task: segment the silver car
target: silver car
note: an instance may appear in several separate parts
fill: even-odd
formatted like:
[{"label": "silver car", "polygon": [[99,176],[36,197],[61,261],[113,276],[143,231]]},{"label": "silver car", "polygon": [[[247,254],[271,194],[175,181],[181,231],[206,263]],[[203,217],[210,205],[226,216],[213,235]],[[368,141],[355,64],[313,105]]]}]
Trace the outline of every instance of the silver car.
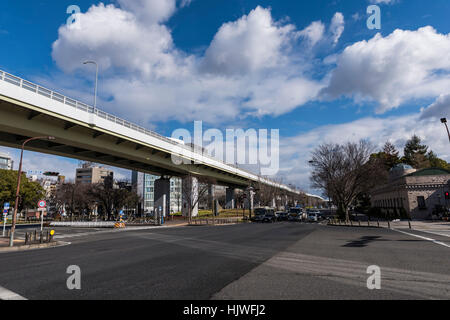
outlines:
[{"label": "silver car", "polygon": [[310,222],[317,222],[319,221],[319,217],[318,213],[314,212],[309,212],[311,213],[308,213],[307,217],[307,221]]}]

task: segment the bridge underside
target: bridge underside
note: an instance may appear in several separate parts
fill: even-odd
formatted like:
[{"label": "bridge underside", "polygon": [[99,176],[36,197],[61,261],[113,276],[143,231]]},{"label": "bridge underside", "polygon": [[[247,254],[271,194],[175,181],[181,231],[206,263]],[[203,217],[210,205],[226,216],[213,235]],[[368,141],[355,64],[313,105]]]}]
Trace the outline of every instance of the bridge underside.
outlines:
[{"label": "bridge underside", "polygon": [[139,141],[135,141],[127,137],[79,122],[63,116],[50,114],[46,110],[2,96],[0,96],[0,145],[16,148],[21,148],[22,143],[30,137],[43,136],[53,136],[57,139],[52,141],[44,140],[36,140],[27,144],[26,150],[50,154],[108,165],[157,175],[174,176],[183,176],[191,174],[212,178],[215,184],[243,188],[247,187],[250,183],[247,179],[201,164],[187,164],[177,165],[172,162],[170,153]]}]

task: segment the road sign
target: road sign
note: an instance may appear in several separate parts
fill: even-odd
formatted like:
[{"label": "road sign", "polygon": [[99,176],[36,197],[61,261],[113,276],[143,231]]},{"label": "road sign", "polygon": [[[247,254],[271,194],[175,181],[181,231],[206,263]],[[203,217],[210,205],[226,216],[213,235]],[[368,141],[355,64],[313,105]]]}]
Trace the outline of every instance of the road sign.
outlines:
[{"label": "road sign", "polygon": [[4,209],[7,210],[10,208],[10,203],[4,203]]},{"label": "road sign", "polygon": [[42,200],[38,202],[38,206],[40,209],[44,209],[45,208],[47,204],[46,205],[46,201]]}]

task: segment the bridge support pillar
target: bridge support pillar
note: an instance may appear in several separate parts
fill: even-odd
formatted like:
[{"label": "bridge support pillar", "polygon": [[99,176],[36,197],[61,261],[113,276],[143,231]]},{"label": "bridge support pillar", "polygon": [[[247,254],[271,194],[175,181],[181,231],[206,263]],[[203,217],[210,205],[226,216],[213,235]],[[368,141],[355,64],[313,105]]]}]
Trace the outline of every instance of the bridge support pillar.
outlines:
[{"label": "bridge support pillar", "polygon": [[198,191],[199,193],[199,186],[198,179],[194,177],[190,176],[183,178],[182,185],[182,215],[185,217],[189,217],[189,210],[191,207],[192,213],[192,217],[196,217],[198,216],[199,196]]},{"label": "bridge support pillar", "polygon": [[233,188],[227,188],[226,191],[226,209],[235,209],[235,189]]},{"label": "bridge support pillar", "polygon": [[208,187],[208,201],[209,209],[213,211],[214,214],[215,202],[215,186],[211,184]]},{"label": "bridge support pillar", "polygon": [[170,209],[170,179],[161,178],[156,180],[154,184],[154,211],[159,214],[159,218],[160,216],[168,217]]},{"label": "bridge support pillar", "polygon": [[255,193],[253,188],[251,186],[248,190],[248,194],[249,208],[249,214],[250,218],[252,217],[254,210],[254,199]]}]

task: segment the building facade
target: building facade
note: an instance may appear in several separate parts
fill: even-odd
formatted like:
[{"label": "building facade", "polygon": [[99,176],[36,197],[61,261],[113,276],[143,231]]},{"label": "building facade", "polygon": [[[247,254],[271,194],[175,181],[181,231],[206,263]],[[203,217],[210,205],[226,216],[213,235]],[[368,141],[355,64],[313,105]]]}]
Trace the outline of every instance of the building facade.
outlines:
[{"label": "building facade", "polygon": [[[159,176],[152,175],[134,171],[132,173],[132,184],[137,194],[141,197],[142,201],[140,205],[140,211],[144,213],[149,213],[154,212],[155,208],[155,181],[159,179]],[[182,206],[182,179],[174,177],[170,179],[170,213],[174,213],[181,212]]]},{"label": "building facade", "polygon": [[391,169],[389,180],[387,184],[375,189],[371,193],[371,201],[372,207],[379,208],[386,214],[400,213],[402,212],[412,219],[431,219],[433,215],[438,215],[450,206],[449,188],[450,172],[444,169],[434,168],[419,170],[415,170],[410,166],[401,164]]},{"label": "building facade", "polygon": [[0,169],[7,170],[13,170],[13,163],[12,158],[8,155],[4,153],[0,153]]},{"label": "building facade", "polygon": [[102,167],[97,167],[88,165],[84,165],[80,168],[76,169],[76,182],[79,183],[91,184],[102,183],[109,176],[113,177],[113,171],[107,169]]}]

